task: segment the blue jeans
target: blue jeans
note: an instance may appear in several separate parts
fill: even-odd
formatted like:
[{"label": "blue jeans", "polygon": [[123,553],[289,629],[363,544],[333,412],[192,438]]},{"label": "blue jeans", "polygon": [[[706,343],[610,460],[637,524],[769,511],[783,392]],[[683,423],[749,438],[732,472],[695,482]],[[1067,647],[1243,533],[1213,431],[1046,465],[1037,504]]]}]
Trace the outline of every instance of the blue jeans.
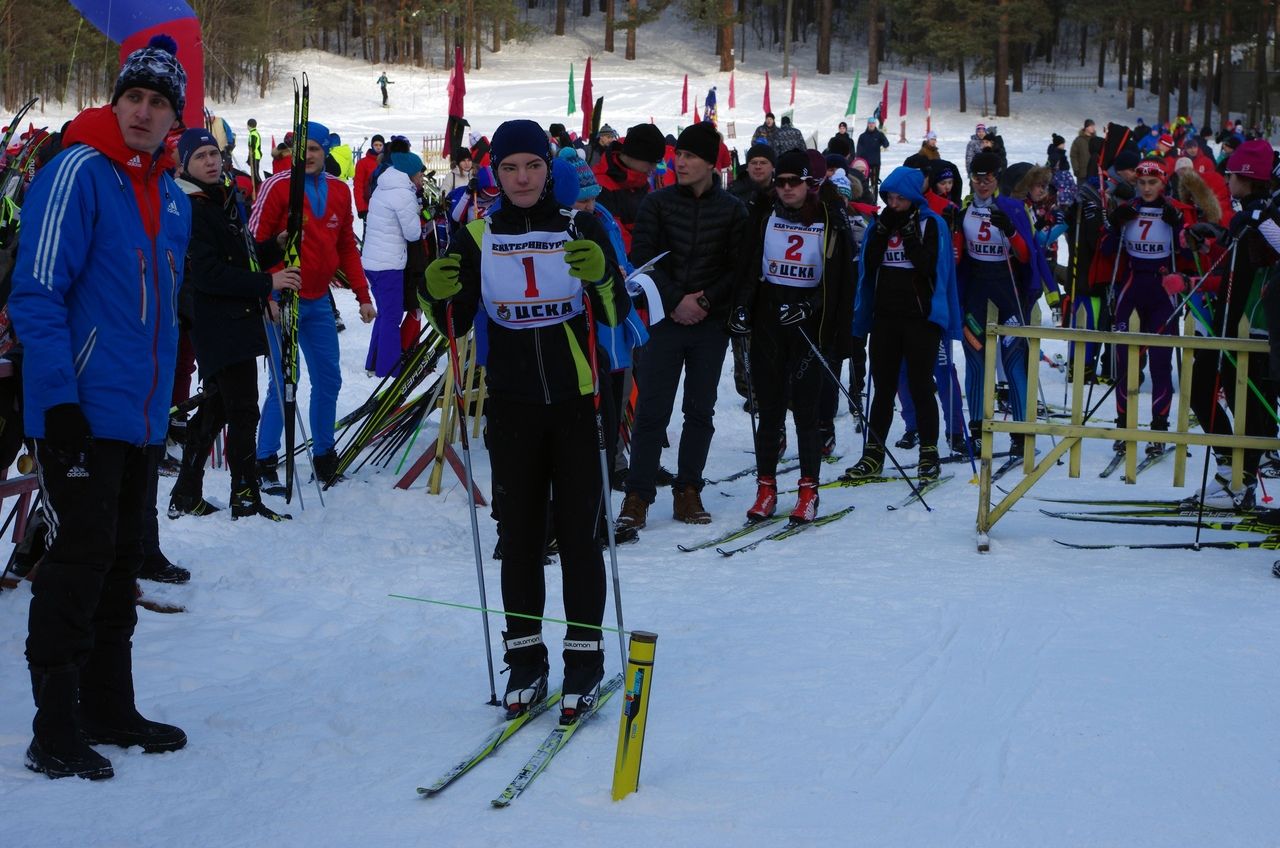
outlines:
[{"label": "blue jeans", "polygon": [[[341,384],[338,338],[335,321],[327,296],[312,300],[299,298],[297,330],[299,345],[311,385],[309,408],[310,435],[313,441],[313,455],[321,455],[333,451],[335,439],[336,403]],[[274,363],[269,376],[269,387],[263,406],[258,435],[257,458],[264,459],[278,455],[283,427],[280,390],[275,379],[281,368],[280,329],[273,326],[267,334],[270,355]]]}]

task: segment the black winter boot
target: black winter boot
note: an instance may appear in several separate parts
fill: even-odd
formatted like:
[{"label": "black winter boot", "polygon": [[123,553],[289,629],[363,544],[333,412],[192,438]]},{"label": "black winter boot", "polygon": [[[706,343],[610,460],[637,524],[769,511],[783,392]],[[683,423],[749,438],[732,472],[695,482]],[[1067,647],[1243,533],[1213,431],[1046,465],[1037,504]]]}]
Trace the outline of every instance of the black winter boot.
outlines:
[{"label": "black winter boot", "polygon": [[585,638],[576,638],[566,635],[563,654],[565,666],[560,724],[573,724],[585,713],[594,707],[601,681],[604,675],[604,658],[603,643],[599,636],[594,634]]},{"label": "black winter boot", "polygon": [[293,519],[289,513],[277,513],[262,504],[258,487],[252,479],[246,478],[238,480],[232,479],[231,508],[232,521],[243,517],[260,516],[276,522]]},{"label": "black winter boot", "polygon": [[111,778],[114,773],[110,762],[91,748],[82,737],[77,721],[77,704],[79,693],[79,668],[71,665],[50,669],[31,669],[32,690],[37,710],[33,723],[34,737],[26,752],[25,764],[28,769],[55,778],[74,776],[95,780]]},{"label": "black winter boot", "polygon": [[345,478],[338,473],[338,456],[336,451],[331,450],[325,453],[314,455],[313,460],[314,471],[321,484],[327,486],[342,482]]},{"label": "black winter boot", "polygon": [[108,744],[122,747],[141,746],[145,753],[159,753],[179,750],[187,744],[186,732],[175,726],[149,720],[140,715],[135,706],[131,659],[131,642],[120,644],[97,645],[81,673],[80,720],[85,740],[91,744]]},{"label": "black winter boot", "polygon": [[504,632],[504,660],[507,664],[509,673],[503,700],[506,707],[508,718],[518,716],[546,697],[549,668],[546,649],[540,632],[521,636]]},{"label": "black winter boot", "polygon": [[279,463],[279,457],[274,456],[257,460],[257,473],[259,480],[260,493],[281,497],[285,495],[285,488],[279,477],[278,471]]}]

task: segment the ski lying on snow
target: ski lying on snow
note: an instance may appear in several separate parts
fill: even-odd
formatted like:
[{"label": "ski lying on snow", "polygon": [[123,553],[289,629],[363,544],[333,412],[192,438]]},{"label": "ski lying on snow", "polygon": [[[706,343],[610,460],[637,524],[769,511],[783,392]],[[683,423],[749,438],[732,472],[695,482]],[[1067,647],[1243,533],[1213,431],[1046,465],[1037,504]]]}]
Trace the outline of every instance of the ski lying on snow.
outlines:
[{"label": "ski lying on snow", "polygon": [[1280,534],[1280,525],[1262,520],[1247,514],[1233,514],[1232,518],[1210,518],[1206,512],[1206,520],[1197,522],[1194,510],[1188,510],[1184,515],[1152,516],[1128,516],[1100,513],[1056,513],[1044,510],[1039,510],[1044,514],[1051,517],[1077,521],[1111,523],[1144,526],[1202,527],[1206,529],[1225,530],[1260,533],[1268,535]]},{"label": "ski lying on snow", "polygon": [[[970,455],[967,452],[963,453],[952,453],[938,459],[939,464],[947,464],[968,461]],[[993,459],[1008,457],[1011,453],[1007,450],[993,453]],[[903,464],[903,469],[913,469],[918,467],[918,463]],[[975,453],[974,458],[975,462],[980,461],[981,457]]]},{"label": "ski lying on snow", "polygon": [[912,492],[908,497],[899,502],[886,505],[886,509],[891,511],[903,509],[911,504],[919,501],[921,495],[927,494],[948,481],[955,478],[953,474],[944,476],[922,483],[918,482],[916,491]]},{"label": "ski lying on snow", "polygon": [[1257,517],[1261,512],[1254,510],[1244,512],[1212,507],[1205,508],[1202,513],[1197,505],[1178,504],[1170,507],[1123,507],[1116,509],[1086,511],[1082,510],[1066,510],[1056,511],[1040,509],[1046,515],[1059,518],[1071,518],[1077,516],[1100,516],[1157,518],[1164,517],[1189,518],[1200,517],[1212,519],[1223,519]]},{"label": "ski lying on snow", "polygon": [[1237,540],[1231,541],[1202,541],[1198,545],[1194,542],[1113,544],[1087,544],[1073,543],[1055,539],[1055,543],[1073,549],[1099,550],[1110,549],[1164,549],[1175,550],[1179,549],[1194,550],[1203,548],[1220,549],[1248,549],[1259,548],[1273,550],[1280,550],[1280,536],[1270,536],[1264,539]]},{"label": "ski lying on snow", "polygon": [[691,545],[678,544],[677,548],[683,552],[691,552],[721,545],[737,539],[763,528],[771,526],[785,519],[786,515],[776,514],[767,518],[758,521],[748,522],[736,528],[730,530],[720,536]]},{"label": "ski lying on snow", "polygon": [[561,691],[558,687],[544,699],[515,718],[506,720],[488,734],[482,743],[471,753],[462,759],[428,786],[418,787],[417,792],[424,797],[432,797],[440,792],[495,751],[508,739],[528,723],[557,704],[561,697]]},{"label": "ski lying on snow", "polygon": [[622,685],[622,674],[617,674],[600,688],[596,701],[589,711],[582,715],[573,724],[559,725],[552,730],[502,793],[490,803],[495,807],[506,807],[520,795],[545,769],[555,755],[564,748],[579,728],[594,716],[600,709]]},{"label": "ski lying on snow", "polygon": [[785,539],[811,528],[825,525],[840,519],[854,510],[854,506],[850,506],[836,512],[821,516],[810,522],[789,524],[743,546],[728,549],[716,547],[717,552],[724,556],[728,557],[735,554],[752,550],[765,541],[775,541]]},{"label": "ski lying on snow", "polygon": [[[1030,499],[1048,503],[1106,506],[1124,506],[1139,507],[1143,506],[1169,508],[1176,508],[1184,504],[1181,499],[1119,499],[1097,498],[1058,498],[1034,496],[1027,495]],[[1001,487],[996,488],[1007,496],[1011,492]]]},{"label": "ski lying on snow", "polygon": [[1023,463],[1023,456],[1011,456],[1005,462],[992,472],[991,481],[993,483],[1000,479],[1007,473]]}]

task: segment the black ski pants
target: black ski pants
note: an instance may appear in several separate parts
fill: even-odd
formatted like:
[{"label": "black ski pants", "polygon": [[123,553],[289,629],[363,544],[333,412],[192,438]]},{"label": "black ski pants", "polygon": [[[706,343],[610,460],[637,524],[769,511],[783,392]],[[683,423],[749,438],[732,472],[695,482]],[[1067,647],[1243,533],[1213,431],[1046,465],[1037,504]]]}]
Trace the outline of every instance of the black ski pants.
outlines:
[{"label": "black ski pants", "polygon": [[873,443],[887,438],[893,418],[894,402],[902,366],[905,361],[908,388],[917,413],[917,428],[922,446],[937,446],[939,420],[933,375],[942,329],[927,319],[877,315],[873,321],[869,342],[870,371],[873,387],[873,398],[870,409],[870,438]]},{"label": "black ski pants", "polygon": [[[487,407],[489,453],[494,470],[495,502],[501,502],[500,536],[502,545],[501,580],[504,607],[511,612],[540,616],[544,613],[546,593],[543,560],[549,515],[559,547],[565,618],[593,626],[602,623],[606,594],[604,562],[596,537],[603,506],[603,492],[593,397],[587,396],[545,405],[520,402],[495,396],[489,399]],[[541,632],[540,622],[508,616],[507,633],[513,636]],[[599,630],[569,627],[567,636],[572,639],[599,639]]]},{"label": "black ski pants", "polygon": [[640,354],[638,377],[640,383],[632,441],[631,465],[626,482],[626,492],[638,494],[651,504],[657,495],[655,479],[665,435],[683,372],[683,426],[680,438],[675,486],[681,488],[691,486],[700,492],[704,484],[703,473],[714,431],[713,419],[719,381],[728,347],[728,336],[721,321],[708,319],[694,325],[680,325],[669,319],[651,327],[649,341]]},{"label": "black ski pants", "polygon": [[[787,409],[790,401],[795,424],[802,477],[818,479],[821,461],[821,439],[818,429],[818,413],[822,382],[829,379],[816,359],[814,352],[797,327],[782,327],[772,320],[759,320],[754,328],[749,352],[752,381],[758,413],[755,448],[757,472],[762,477],[775,477]],[[817,337],[817,321],[804,321],[804,330],[812,339]]]},{"label": "black ski pants", "polygon": [[232,493],[255,479],[256,447],[256,432],[259,419],[259,407],[256,359],[249,359],[226,366],[203,381],[208,395],[189,424],[180,476],[173,493],[201,495],[204,469],[211,449],[223,427],[227,426],[226,459],[231,475]]},{"label": "black ski pants", "polygon": [[156,450],[107,439],[94,439],[84,470],[68,463],[42,440],[36,440],[42,507],[49,523],[47,553],[33,575],[26,657],[33,671],[78,666],[90,673],[95,653],[127,650],[136,625],[136,579],[143,557],[143,516],[148,486],[149,454]]}]

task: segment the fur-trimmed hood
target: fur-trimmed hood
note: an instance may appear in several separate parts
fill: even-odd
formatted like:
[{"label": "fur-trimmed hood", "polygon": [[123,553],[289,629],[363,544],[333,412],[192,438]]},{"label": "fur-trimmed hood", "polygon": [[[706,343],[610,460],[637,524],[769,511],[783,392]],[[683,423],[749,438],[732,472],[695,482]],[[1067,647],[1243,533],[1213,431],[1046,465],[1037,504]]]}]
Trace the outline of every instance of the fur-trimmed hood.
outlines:
[{"label": "fur-trimmed hood", "polygon": [[1052,182],[1052,173],[1049,168],[1042,166],[1032,166],[1018,179],[1010,193],[1012,197],[1021,200],[1026,200],[1031,187],[1039,183],[1048,184]]},{"label": "fur-trimmed hood", "polygon": [[1193,169],[1183,168],[1177,172],[1178,183],[1177,188],[1177,198],[1199,210],[1200,219],[1212,223],[1220,223],[1222,219],[1222,210],[1219,200],[1211,188]]}]

